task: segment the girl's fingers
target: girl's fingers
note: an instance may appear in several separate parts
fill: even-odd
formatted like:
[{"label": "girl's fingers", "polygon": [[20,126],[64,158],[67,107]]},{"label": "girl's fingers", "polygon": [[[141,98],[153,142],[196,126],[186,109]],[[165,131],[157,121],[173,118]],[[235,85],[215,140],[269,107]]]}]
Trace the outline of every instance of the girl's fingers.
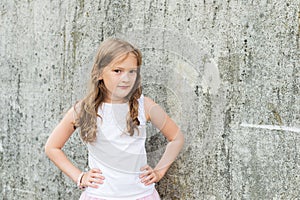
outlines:
[{"label": "girl's fingers", "polygon": [[144,179],[143,180],[147,181],[151,179],[152,177],[153,179],[153,172],[151,172],[145,176],[144,175]]},{"label": "girl's fingers", "polygon": [[158,174],[149,166],[147,165],[143,167],[142,166],[141,170],[144,171],[140,176],[141,180],[141,182],[145,184],[145,185],[149,185],[158,181],[159,179]]},{"label": "girl's fingers", "polygon": [[139,170],[146,172],[149,171],[152,171],[152,168],[148,165],[146,165],[144,166]]},{"label": "girl's fingers", "polygon": [[98,188],[98,185],[94,183],[90,183],[90,182],[86,184],[87,187],[96,188]]},{"label": "girl's fingers", "polygon": [[144,183],[146,186],[156,182],[157,180],[155,176],[154,175],[150,175],[147,179],[145,179]]},{"label": "girl's fingers", "polygon": [[92,173],[91,175],[90,173],[90,177],[100,179],[105,179],[103,175],[96,173]]},{"label": "girl's fingers", "polygon": [[102,179],[92,178],[88,181],[91,183],[103,184],[103,180]]},{"label": "girl's fingers", "polygon": [[94,168],[90,170],[90,172],[95,173],[102,173],[102,171],[100,169]]},{"label": "girl's fingers", "polygon": [[96,179],[91,179],[83,184],[85,185],[83,186],[87,187],[98,188],[99,183],[100,184],[104,184],[102,183],[104,182]]},{"label": "girl's fingers", "polygon": [[147,171],[143,172],[140,176],[140,178],[143,178],[148,176],[153,172],[149,171]]},{"label": "girl's fingers", "polygon": [[153,179],[154,177],[155,179],[154,174],[151,174],[147,176],[142,180],[147,183]]},{"label": "girl's fingers", "polygon": [[148,165],[143,166],[140,170],[143,171],[147,170],[147,171],[152,168]]},{"label": "girl's fingers", "polygon": [[97,169],[91,169],[91,170],[85,173],[82,179],[82,182],[83,186],[88,187],[96,188],[98,187],[97,184],[103,184],[103,181],[105,178],[102,174],[101,170]]}]

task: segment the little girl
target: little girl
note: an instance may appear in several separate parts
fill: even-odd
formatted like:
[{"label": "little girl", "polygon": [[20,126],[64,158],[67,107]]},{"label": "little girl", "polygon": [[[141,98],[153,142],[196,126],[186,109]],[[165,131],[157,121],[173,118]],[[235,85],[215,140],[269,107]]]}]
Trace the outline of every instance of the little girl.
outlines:
[{"label": "little girl", "polygon": [[[51,134],[45,146],[45,151],[47,155],[55,164],[59,168],[75,182],[83,191],[80,200],[152,200],[160,199],[154,185],[163,177],[183,146],[184,138],[178,126],[173,122],[162,108],[151,99],[142,95],[140,69],[142,61],[141,52],[130,44],[119,39],[108,39],[102,43],[97,53],[91,73],[90,89],[87,96],[72,107]],[[147,165],[146,150],[145,152],[146,124],[148,120],[161,131],[168,141],[165,151],[157,165],[153,168]],[[87,145],[88,151],[89,171],[83,172],[71,163],[62,150],[62,148],[77,127],[80,128],[80,136]]]}]

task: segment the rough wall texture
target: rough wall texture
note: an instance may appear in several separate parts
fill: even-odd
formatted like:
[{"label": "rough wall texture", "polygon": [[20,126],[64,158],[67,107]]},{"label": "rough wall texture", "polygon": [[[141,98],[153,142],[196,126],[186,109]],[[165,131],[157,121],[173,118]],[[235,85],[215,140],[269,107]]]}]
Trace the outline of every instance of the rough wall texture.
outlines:
[{"label": "rough wall texture", "polygon": [[[56,168],[45,156],[43,148],[46,139],[65,111],[77,100],[83,96],[93,56],[100,42],[107,37],[120,37],[128,40],[140,47],[144,55],[143,76],[144,93],[159,102],[182,128],[186,135],[186,146],[163,180],[156,185],[163,199],[296,199],[300,197],[300,162],[299,158],[300,140],[300,80],[299,51],[300,47],[299,0],[263,0],[259,1],[235,0],[222,1],[214,0],[171,1],[103,0],[54,0],[50,1],[36,0],[1,0],[0,5],[0,55],[1,77],[0,92],[1,96],[0,157],[0,199],[78,199],[80,193],[71,181]],[[82,169],[86,168],[86,149],[75,134],[64,148],[72,161]],[[149,161],[153,164],[163,148],[164,139],[150,126],[148,143]]]}]

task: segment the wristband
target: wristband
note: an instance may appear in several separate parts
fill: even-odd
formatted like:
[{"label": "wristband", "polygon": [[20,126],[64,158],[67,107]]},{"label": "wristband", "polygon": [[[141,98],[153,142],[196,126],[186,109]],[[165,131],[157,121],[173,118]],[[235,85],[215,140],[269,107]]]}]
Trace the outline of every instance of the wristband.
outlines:
[{"label": "wristband", "polygon": [[83,177],[85,173],[86,172],[82,172],[78,177],[77,181],[77,185],[79,188],[80,189],[84,189],[85,188],[81,182]]}]

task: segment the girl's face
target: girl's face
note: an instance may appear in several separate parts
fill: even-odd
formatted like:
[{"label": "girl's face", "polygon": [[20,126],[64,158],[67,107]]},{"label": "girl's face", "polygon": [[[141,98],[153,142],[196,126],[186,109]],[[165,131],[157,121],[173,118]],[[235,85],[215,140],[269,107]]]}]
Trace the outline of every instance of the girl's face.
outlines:
[{"label": "girl's face", "polygon": [[100,76],[99,80],[103,80],[108,93],[106,97],[105,102],[112,103],[123,103],[125,100],[125,98],[129,93],[132,89],[135,83],[135,81],[137,77],[137,72],[138,68],[137,64],[137,60],[134,54],[130,53],[127,55],[122,56],[118,59],[113,61],[109,65],[104,68],[102,73]]}]

